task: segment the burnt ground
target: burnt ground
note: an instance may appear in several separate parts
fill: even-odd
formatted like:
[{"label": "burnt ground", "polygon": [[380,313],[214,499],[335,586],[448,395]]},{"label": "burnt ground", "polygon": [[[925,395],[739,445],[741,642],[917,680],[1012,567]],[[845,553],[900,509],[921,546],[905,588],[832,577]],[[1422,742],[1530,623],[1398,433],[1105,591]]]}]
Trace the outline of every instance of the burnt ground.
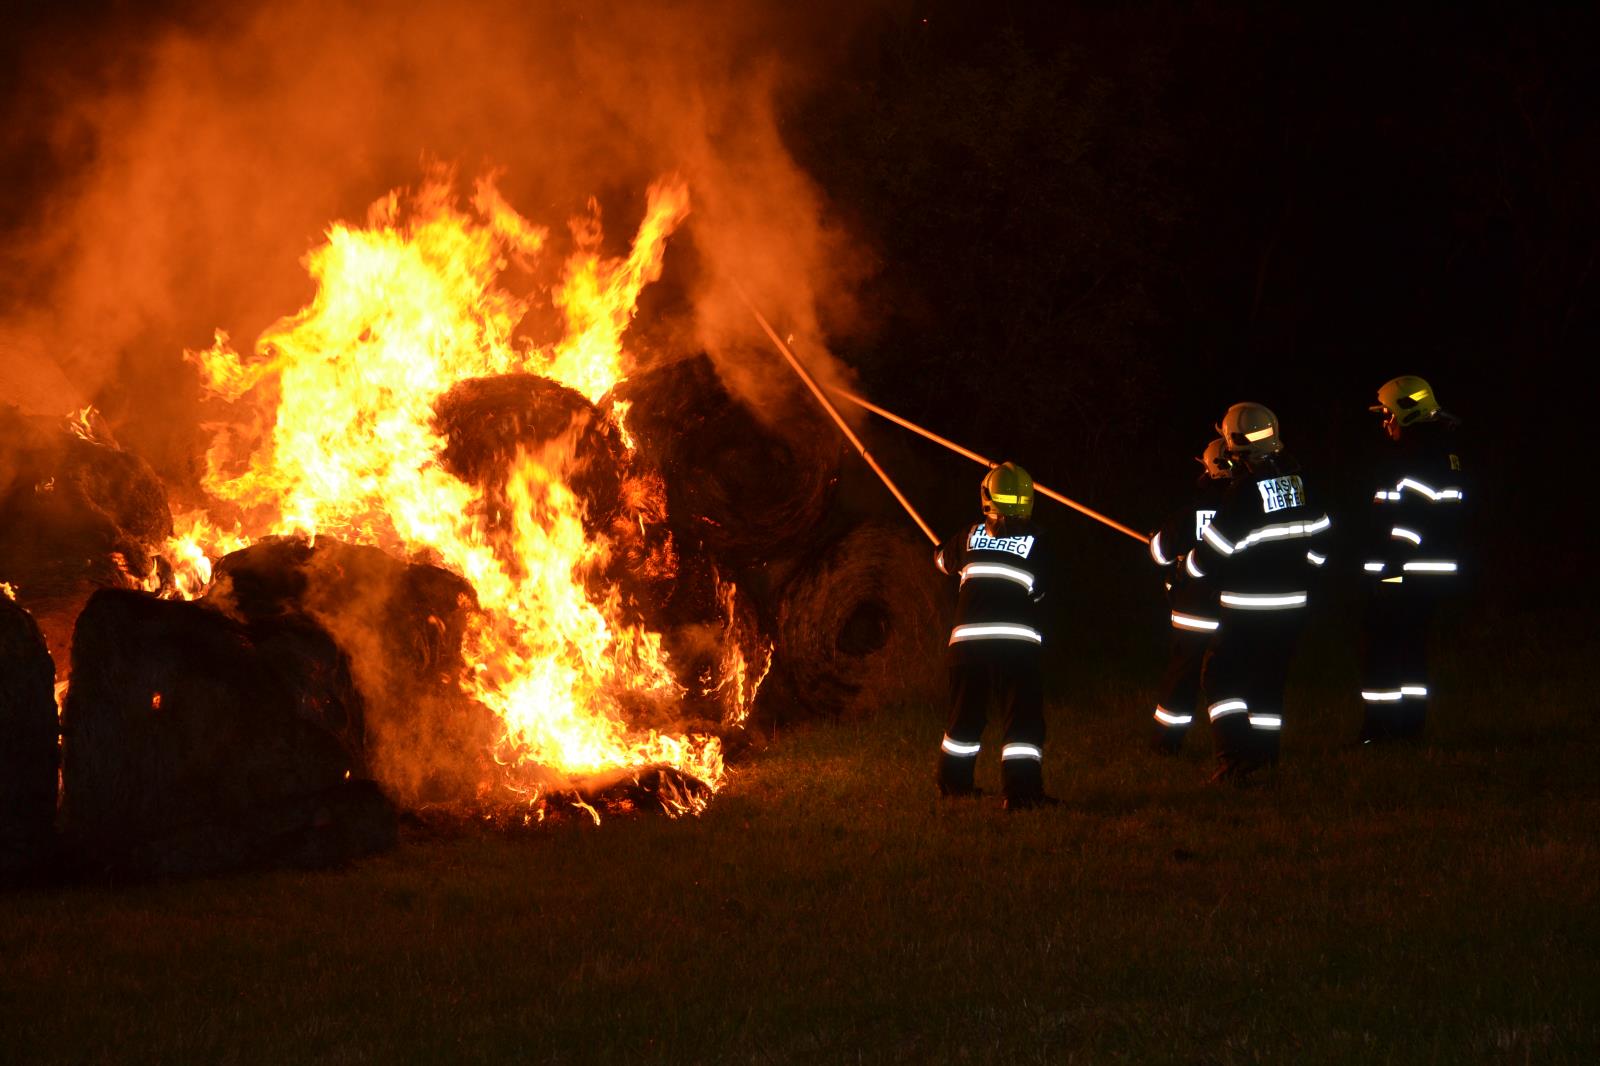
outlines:
[{"label": "burnt ground", "polygon": [[1082,659],[1065,644],[1050,713],[1048,776],[1064,807],[1017,817],[986,801],[943,804],[932,797],[931,764],[942,716],[930,707],[888,708],[873,719],[785,728],[699,819],[617,818],[596,830],[582,819],[521,833],[413,828],[398,852],[339,871],[0,896],[0,1026],[9,1062],[845,1061],[1102,1062],[1592,1062],[1600,1051],[1596,820],[1600,813],[1582,653],[1551,655],[1577,619],[1478,612],[1441,630],[1440,700],[1429,744],[1415,749],[1351,750],[1357,710],[1344,682],[1354,664],[1340,617],[1324,618],[1299,660],[1282,768],[1247,790],[1207,787],[1203,736],[1175,761],[1141,751],[1156,641]]}]

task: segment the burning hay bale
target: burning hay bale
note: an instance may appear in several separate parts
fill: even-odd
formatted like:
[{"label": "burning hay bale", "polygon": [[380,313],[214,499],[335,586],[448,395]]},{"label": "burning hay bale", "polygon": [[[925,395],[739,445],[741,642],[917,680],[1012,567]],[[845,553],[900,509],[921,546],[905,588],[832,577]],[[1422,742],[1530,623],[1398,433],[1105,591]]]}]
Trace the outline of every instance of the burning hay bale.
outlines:
[{"label": "burning hay bale", "polygon": [[628,424],[646,456],[666,477],[670,518],[681,542],[701,545],[720,564],[735,571],[799,553],[814,538],[828,511],[842,454],[838,434],[808,411],[777,426],[766,425],[725,389],[708,358],[699,356],[636,375],[623,385],[620,395],[631,403]]},{"label": "burning hay bale", "polygon": [[487,772],[485,762],[497,731],[491,714],[461,695],[462,643],[475,603],[471,587],[461,577],[432,565],[403,563],[379,549],[320,538],[314,545],[303,538],[271,538],[221,559],[208,600],[257,632],[274,632],[286,625],[315,631],[339,649],[341,662],[347,662],[359,697],[347,704],[359,712],[323,722],[344,744],[356,764],[376,778],[390,794],[407,805],[467,799]]},{"label": "burning hay bale", "polygon": [[868,715],[885,706],[910,700],[933,699],[942,681],[942,660],[948,616],[948,597],[930,557],[928,546],[900,527],[874,523],[861,524],[826,551],[815,564],[801,569],[785,587],[777,616],[778,648],[776,667],[783,697],[807,713],[849,718]]},{"label": "burning hay bale", "polygon": [[104,589],[92,596],[78,622],[73,649],[72,680],[63,719],[63,832],[70,855],[84,868],[134,876],[198,874],[271,865],[324,866],[390,847],[395,839],[394,812],[374,783],[352,778],[359,765],[324,722],[348,712],[333,707],[351,692],[335,665],[318,673],[282,669],[285,658],[316,659],[314,648],[284,653],[281,646],[304,638],[292,628],[266,637],[206,606],[157,599],[137,592]]},{"label": "burning hay bale", "polygon": [[[684,698],[669,704],[632,701],[630,725],[660,729],[719,727],[742,719],[766,670],[771,652],[747,595],[741,594],[697,528],[685,547],[668,518],[669,505],[648,462],[635,464],[616,421],[575,391],[535,374],[513,374],[458,382],[436,405],[436,426],[449,442],[441,457],[452,474],[485,489],[494,508],[511,509],[503,491],[518,454],[536,455],[549,441],[564,441],[565,483],[582,501],[585,529],[608,537],[610,564],[590,576],[590,593],[603,598],[612,584],[620,588],[624,617],[660,633]],[[729,398],[703,358],[677,392],[703,402],[707,395],[724,423],[717,432],[742,442],[761,435],[733,413],[744,409]],[[682,431],[675,413],[672,422],[656,421],[638,430],[635,438],[647,454],[661,454]],[[808,506],[827,502],[815,485],[803,501]],[[724,480],[711,490],[726,494],[746,490]],[[664,412],[651,401],[635,400],[660,417]],[[749,461],[762,461],[759,450]]]},{"label": "burning hay bale", "polygon": [[54,667],[40,630],[28,613],[7,597],[0,594],[0,883],[40,873],[50,861],[57,794],[58,724],[53,693]]},{"label": "burning hay bale", "polygon": [[577,391],[535,374],[511,374],[460,381],[435,406],[437,430],[449,441],[441,456],[446,469],[464,481],[487,489],[491,500],[502,501],[507,479],[519,453],[537,453],[542,446],[570,435],[570,461],[566,484],[584,504],[585,527],[592,531],[606,528],[618,511],[627,456],[620,432],[614,423]]},{"label": "burning hay bale", "polygon": [[120,449],[92,409],[71,420],[23,416],[15,407],[0,408],[0,581],[15,586],[19,599],[39,623],[48,645],[61,662],[66,659],[74,620],[95,587],[123,587],[153,572],[155,563],[149,551],[172,534],[172,520],[163,484],[144,460]]},{"label": "burning hay bale", "polygon": [[683,558],[675,576],[670,597],[649,623],[663,634],[663,646],[670,657],[674,674],[684,693],[671,721],[637,722],[658,728],[672,727],[720,730],[725,742],[734,738],[728,729],[744,722],[770,669],[773,648],[754,603],[733,581],[724,578],[713,561],[704,554]]}]

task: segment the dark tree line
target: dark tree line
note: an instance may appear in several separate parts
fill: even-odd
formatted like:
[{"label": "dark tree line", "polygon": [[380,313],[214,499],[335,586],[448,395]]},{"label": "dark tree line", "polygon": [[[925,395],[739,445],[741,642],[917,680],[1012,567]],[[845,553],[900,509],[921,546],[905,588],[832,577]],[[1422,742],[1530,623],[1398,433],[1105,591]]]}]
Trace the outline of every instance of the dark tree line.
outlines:
[{"label": "dark tree line", "polygon": [[[1233,399],[1254,398],[1278,409],[1291,445],[1338,498],[1358,493],[1360,457],[1377,432],[1365,408],[1378,384],[1395,373],[1423,373],[1468,422],[1489,541],[1504,555],[1538,546],[1543,561],[1579,576],[1583,557],[1557,457],[1585,455],[1588,364],[1598,340],[1595,268],[1600,158],[1591,46],[1600,23],[1594,8],[1394,11],[1307,6],[1033,7],[930,2],[882,23],[861,40],[839,79],[796,109],[790,138],[843,217],[875,247],[879,264],[865,301],[877,321],[846,353],[882,400],[951,430],[982,450],[1023,456],[1041,479],[1080,491],[1133,520],[1150,521],[1189,475],[1214,417]],[[965,469],[935,462],[940,479]]]}]

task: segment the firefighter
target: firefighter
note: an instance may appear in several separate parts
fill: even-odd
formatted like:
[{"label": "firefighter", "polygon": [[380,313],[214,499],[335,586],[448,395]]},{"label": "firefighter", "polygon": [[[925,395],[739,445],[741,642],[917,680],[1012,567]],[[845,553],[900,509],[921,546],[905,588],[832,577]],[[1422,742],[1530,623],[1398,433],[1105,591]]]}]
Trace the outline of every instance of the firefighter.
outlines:
[{"label": "firefighter", "polygon": [[1326,513],[1313,507],[1297,465],[1284,449],[1276,416],[1261,404],[1243,403],[1230,406],[1218,428],[1229,455],[1240,468],[1229,483],[1214,516],[1184,564],[1190,577],[1212,579],[1218,591],[1219,627],[1203,668],[1202,682],[1219,765],[1214,780],[1242,780],[1258,768],[1277,762],[1288,668],[1303,625],[1313,575],[1327,560],[1320,547],[1331,524]]},{"label": "firefighter", "polygon": [[936,779],[942,796],[975,796],[974,772],[992,695],[997,699],[1005,715],[1001,764],[1005,806],[1009,811],[1056,803],[1043,789],[1042,759],[1045,730],[1042,709],[1041,655],[1042,641],[1037,606],[1047,587],[1047,551],[1039,529],[1032,521],[1034,489],[1030,475],[1009,461],[991,469],[979,487],[983,518],[936,548],[934,560],[940,572],[960,578],[957,609],[948,644],[951,717],[942,744]]},{"label": "firefighter", "polygon": [[1362,565],[1370,588],[1364,628],[1363,724],[1361,742],[1416,738],[1423,729],[1429,697],[1426,645],[1428,628],[1440,599],[1454,589],[1460,570],[1461,531],[1465,492],[1456,431],[1458,420],[1442,409],[1430,385],[1420,377],[1400,376],[1382,385],[1371,411],[1384,415],[1383,427],[1390,443],[1374,477],[1374,494]]},{"label": "firefighter", "polygon": [[1174,513],[1150,539],[1150,552],[1154,562],[1166,572],[1172,638],[1168,664],[1160,684],[1154,715],[1153,749],[1167,755],[1178,752],[1190,728],[1200,695],[1201,666],[1219,626],[1218,600],[1214,583],[1191,575],[1187,567],[1187,555],[1197,545],[1205,527],[1213,520],[1237,465],[1228,453],[1224,439],[1218,438],[1209,443],[1199,461],[1204,469],[1196,482],[1190,504]]}]

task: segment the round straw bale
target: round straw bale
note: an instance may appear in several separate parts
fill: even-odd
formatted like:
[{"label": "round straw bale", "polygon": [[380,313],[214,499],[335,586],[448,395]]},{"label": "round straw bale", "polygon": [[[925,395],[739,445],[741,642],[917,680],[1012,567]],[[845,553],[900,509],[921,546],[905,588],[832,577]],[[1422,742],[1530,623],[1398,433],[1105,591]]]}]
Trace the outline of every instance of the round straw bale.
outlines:
[{"label": "round straw bale", "polygon": [[785,587],[778,612],[775,672],[781,680],[779,701],[789,703],[803,714],[845,717],[865,716],[887,705],[935,698],[942,675],[941,664],[950,611],[947,592],[931,560],[930,550],[913,532],[872,521],[859,526],[832,545],[812,566],[801,568]]}]

